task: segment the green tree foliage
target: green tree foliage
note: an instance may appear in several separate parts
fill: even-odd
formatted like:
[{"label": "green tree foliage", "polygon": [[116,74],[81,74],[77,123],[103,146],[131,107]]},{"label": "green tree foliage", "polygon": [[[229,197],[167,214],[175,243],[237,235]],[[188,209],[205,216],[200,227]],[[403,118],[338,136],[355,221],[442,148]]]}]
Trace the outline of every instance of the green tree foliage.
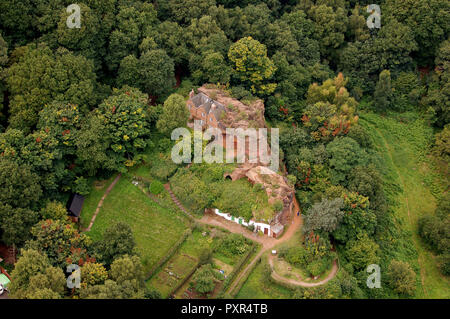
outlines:
[{"label": "green tree foliage", "polygon": [[93,263],[89,262],[84,264],[81,268],[81,288],[84,289],[90,286],[100,285],[104,283],[108,278],[108,272],[102,264],[98,263]]},{"label": "green tree foliage", "polygon": [[168,6],[172,19],[182,24],[187,24],[193,19],[202,17],[208,10],[208,9],[216,4],[215,0],[172,0],[174,1],[169,1]]},{"label": "green tree foliage", "polygon": [[159,195],[164,189],[164,187],[162,183],[159,181],[155,180],[153,181],[152,181],[149,187],[149,191],[153,194],[155,195]]},{"label": "green tree foliage", "polygon": [[398,293],[405,295],[410,296],[414,295],[416,288],[416,274],[408,263],[396,260],[392,260],[389,266],[388,271],[386,275],[388,283],[393,290]]},{"label": "green tree foliage", "polygon": [[32,228],[31,232],[33,239],[27,242],[26,247],[28,249],[34,249],[46,255],[52,265],[61,268],[73,263],[81,265],[85,262],[91,260],[87,252],[87,250],[91,243],[91,239],[84,234],[80,234],[71,224],[68,224],[59,220],[54,221],[49,219],[41,221]]},{"label": "green tree foliage", "polygon": [[379,79],[375,88],[374,97],[374,101],[375,107],[378,111],[385,112],[390,109],[393,97],[390,72],[389,70],[384,70],[379,74]]},{"label": "green tree foliage", "polygon": [[199,83],[205,81],[211,83],[221,83],[225,84],[230,81],[231,73],[231,69],[226,63],[224,57],[221,53],[212,51],[206,51],[202,57],[202,62],[199,69],[193,72],[193,77],[197,79]]},{"label": "green tree foliage", "polygon": [[128,85],[136,87],[152,96],[159,96],[167,94],[171,90],[175,83],[174,70],[174,65],[172,60],[163,49],[155,49],[144,51],[138,60],[133,54],[126,57],[121,61],[118,73],[117,83],[119,87],[124,85]]},{"label": "green tree foliage", "polygon": [[433,155],[439,160],[445,163],[450,163],[450,125],[446,125],[443,130],[435,135],[435,139],[434,144],[432,150]]},{"label": "green tree foliage", "polygon": [[187,108],[185,99],[181,95],[177,94],[171,94],[164,103],[163,111],[157,123],[157,129],[161,132],[165,134],[171,133],[173,129],[186,126],[189,116],[189,112]]},{"label": "green tree foliage", "polygon": [[352,192],[356,192],[361,195],[368,197],[370,202],[370,209],[376,213],[378,217],[379,216],[383,215],[387,209],[386,197],[384,193],[383,186],[383,182],[381,178],[380,174],[373,165],[366,167],[355,167],[352,171],[349,177],[349,183],[348,187]]},{"label": "green tree foliage", "polygon": [[[123,257],[119,257],[114,261],[108,274],[109,278],[104,281],[104,284],[93,285],[81,290],[80,295],[82,299],[143,299],[145,295],[144,282],[144,275],[141,262],[139,257],[124,255]],[[103,269],[102,271],[102,278],[104,278]]]},{"label": "green tree foliage", "polygon": [[324,53],[331,49],[336,49],[344,42],[345,36],[345,32],[347,31],[348,19],[345,9],[341,7],[335,9],[329,6],[322,4],[323,5],[314,6],[310,9],[309,14],[314,22],[315,29],[314,36],[319,41],[322,53]]},{"label": "green tree foliage", "polygon": [[351,239],[346,245],[344,255],[356,270],[360,270],[365,269],[368,265],[373,264],[378,264],[380,258],[377,256],[379,249],[379,247],[366,233],[358,235],[356,238]]},{"label": "green tree foliage", "polygon": [[210,292],[214,290],[215,285],[214,278],[214,271],[211,265],[207,264],[200,267],[196,272],[193,277],[195,290],[201,294],[205,294]]},{"label": "green tree foliage", "polygon": [[[58,141],[45,131],[40,131],[26,136],[21,130],[13,129],[9,129],[4,133],[0,134],[0,153],[6,162],[11,161],[15,162],[20,167],[18,173],[28,175],[27,171],[31,172],[31,177],[33,180],[33,192],[35,191],[35,202],[42,195],[43,191],[56,190],[58,185],[66,172],[60,165],[53,165],[53,161],[57,159],[61,159],[61,153],[57,150]],[[32,183],[25,181],[24,186],[25,186]],[[22,195],[13,195],[16,196],[25,196],[27,192]],[[7,183],[14,183],[14,177],[13,180]],[[23,186],[18,185],[20,190]],[[21,183],[18,179],[16,183]]]},{"label": "green tree foliage", "polygon": [[4,82],[5,78],[5,68],[7,64],[8,60],[8,46],[7,42],[3,39],[1,32],[0,35],[0,120],[3,116],[2,113],[4,96],[5,86]]},{"label": "green tree foliage", "polygon": [[[93,8],[91,8],[92,4],[79,3],[81,19],[80,28],[68,28],[66,24],[68,17],[73,13],[67,13],[66,8],[60,7],[60,19],[57,25],[56,33],[54,33],[58,44],[72,51],[80,54],[87,58],[95,61],[94,65],[96,69],[100,69],[102,65],[102,60],[106,53],[106,35],[104,31],[105,16]],[[106,6],[112,9],[109,5]],[[51,44],[50,38],[48,40]],[[44,39],[47,40],[45,36]]]},{"label": "green tree foliage", "polygon": [[240,81],[248,85],[253,93],[269,94],[275,90],[276,84],[267,82],[273,75],[276,69],[272,60],[267,57],[267,51],[264,45],[250,37],[246,37],[233,44],[229,49],[228,56],[233,65],[233,70]]},{"label": "green tree foliage", "polygon": [[320,275],[330,268],[336,255],[335,253],[331,252],[331,245],[327,237],[323,237],[312,232],[306,236],[304,245],[295,246],[287,249],[287,251],[281,250],[279,255],[291,264],[301,268],[305,270],[309,276],[315,277]]},{"label": "green tree foliage", "polygon": [[38,213],[26,208],[11,207],[10,205],[6,204],[2,204],[0,207],[0,229],[2,234],[1,239],[5,244],[10,245],[22,246],[26,240],[30,239],[30,231],[33,226],[38,222],[39,218]]},{"label": "green tree foliage", "polygon": [[205,248],[201,250],[199,256],[199,264],[203,265],[206,264],[211,263],[212,259],[212,250],[208,248]]},{"label": "green tree foliage", "polygon": [[149,34],[151,34],[152,30],[157,25],[157,13],[152,3],[147,3],[139,1],[134,1],[119,6],[113,31],[111,33],[109,39],[108,53],[105,60],[109,70],[116,71],[123,58],[132,55],[137,56],[139,46],[144,38]]},{"label": "green tree foliage", "polygon": [[421,65],[425,65],[432,62],[437,48],[442,40],[443,41],[450,31],[450,27],[448,22],[450,19],[450,4],[444,0],[387,0],[384,12],[394,17],[400,22],[410,27],[415,40],[418,45],[418,60]]},{"label": "green tree foliage", "polygon": [[[230,43],[225,34],[220,28],[215,20],[210,16],[204,16],[200,18],[192,20],[190,25],[183,31],[183,38],[185,38],[187,53],[186,57],[188,61],[190,71],[195,81],[207,81],[212,74],[207,73],[223,68],[220,72],[224,74],[228,73],[231,69],[226,64],[220,61],[220,56],[225,57],[228,51]],[[216,66],[211,65],[211,59],[223,64]],[[205,61],[207,55],[210,61]],[[179,68],[183,69],[184,65],[180,65]],[[213,53],[219,53],[214,55],[210,56]]]},{"label": "green tree foliage", "polygon": [[23,208],[36,207],[37,204],[42,194],[42,190],[40,186],[39,176],[33,172],[30,166],[23,164],[19,164],[12,160],[2,157],[0,160],[0,187],[2,191],[0,193],[0,202],[4,205],[9,205],[13,207],[19,207]]},{"label": "green tree foliage", "polygon": [[349,83],[353,90],[357,90],[365,93],[373,93],[379,75],[381,71],[387,69],[393,72],[402,71],[412,67],[413,60],[411,56],[412,52],[417,49],[417,44],[414,40],[413,34],[409,26],[399,23],[396,19],[383,18],[383,26],[376,34],[364,41],[349,42],[338,54],[339,56],[338,69],[345,73],[349,78]]},{"label": "green tree foliage", "polygon": [[45,255],[35,250],[29,249],[27,250],[22,250],[19,258],[11,275],[12,279],[10,287],[10,298],[29,299],[55,299],[62,298],[65,289],[66,281],[63,270],[52,266]]},{"label": "green tree foliage", "polygon": [[94,243],[93,249],[98,257],[98,260],[102,261],[107,266],[111,265],[115,259],[121,256],[128,255],[132,254],[136,246],[132,231],[129,225],[121,222],[116,222],[105,230],[103,234],[103,238],[99,241]]},{"label": "green tree foliage", "polygon": [[443,127],[450,122],[450,75],[450,40],[448,39],[442,42],[439,48],[435,62],[436,66],[435,70],[435,74],[433,78],[433,82],[429,85],[427,95],[423,98],[422,103],[433,108],[435,113],[434,124],[438,127]]},{"label": "green tree foliage", "polygon": [[418,106],[420,98],[425,94],[425,88],[421,84],[418,74],[411,72],[401,72],[392,82],[393,95],[394,101],[393,105],[395,110],[403,111],[406,110],[412,110]]},{"label": "green tree foliage", "polygon": [[41,43],[37,45],[33,44],[17,49],[12,53],[16,56],[15,61],[7,71],[7,87],[11,94],[10,111],[11,115],[9,119],[10,127],[19,128],[28,132],[38,123],[38,114],[44,106],[54,100],[70,102],[79,105],[84,112],[92,107],[98,100],[96,76],[93,63],[82,56],[76,56],[64,49],[58,49],[55,53],[46,45]]},{"label": "green tree foliage", "polygon": [[356,123],[358,118],[354,114],[357,104],[356,100],[350,95],[345,87],[347,81],[341,72],[333,79],[328,79],[321,85],[314,83],[309,87],[307,95],[307,106],[303,115],[302,120],[305,127],[309,130],[312,137],[316,140],[329,140],[333,137],[347,134],[352,124]]},{"label": "green tree foliage", "polygon": [[107,168],[114,169],[116,166],[116,162],[108,156],[107,151],[110,145],[110,141],[107,137],[107,128],[104,124],[104,118],[91,114],[85,118],[81,127],[77,134],[75,141],[76,147],[76,162],[80,168],[81,166],[86,174],[86,175],[93,176],[100,168]]},{"label": "green tree foliage", "polygon": [[340,198],[329,200],[324,198],[321,202],[313,205],[308,211],[305,217],[303,231],[305,234],[309,234],[311,232],[316,231],[333,232],[338,226],[344,215],[344,213],[341,209],[343,206],[344,201]]},{"label": "green tree foliage", "polygon": [[45,220],[50,219],[55,220],[68,221],[67,212],[67,208],[61,202],[55,201],[49,201],[40,211],[40,217]]},{"label": "green tree foliage", "polygon": [[349,192],[342,195],[344,202],[342,210],[344,213],[339,228],[333,232],[333,236],[338,242],[345,243],[352,239],[357,238],[360,234],[364,233],[370,236],[374,234],[377,224],[377,220],[376,216],[369,208],[369,203],[368,198],[356,193]]},{"label": "green tree foliage", "polygon": [[192,211],[199,214],[203,213],[205,208],[210,207],[214,198],[210,191],[213,185],[208,186],[207,184],[191,172],[188,170],[183,169],[179,169],[174,176],[170,179],[171,187],[174,193],[181,202],[188,208]]},{"label": "green tree foliage", "polygon": [[329,163],[331,170],[331,180],[335,185],[339,184],[348,185],[349,175],[355,166],[365,166],[368,162],[368,156],[365,150],[360,147],[356,141],[348,137],[338,137],[327,145],[326,150],[330,157]]},{"label": "green tree foliage", "polygon": [[137,89],[129,87],[124,87],[119,90],[115,89],[110,97],[103,101],[96,110],[95,115],[99,117],[106,133],[104,137],[109,145],[107,152],[110,158],[108,169],[123,170],[123,164],[130,166],[135,165],[133,160],[139,151],[144,149],[147,145],[146,139],[150,132],[148,119],[148,115],[146,112],[148,97]]}]

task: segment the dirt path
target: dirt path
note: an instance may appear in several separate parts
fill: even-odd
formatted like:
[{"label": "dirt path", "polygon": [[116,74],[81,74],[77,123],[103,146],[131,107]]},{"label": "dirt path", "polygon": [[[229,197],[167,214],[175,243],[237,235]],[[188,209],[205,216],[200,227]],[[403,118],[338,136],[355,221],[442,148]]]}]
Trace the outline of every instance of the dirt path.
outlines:
[{"label": "dirt path", "polygon": [[[242,279],[246,277],[253,268],[255,264],[262,256],[266,252],[274,248],[274,247],[291,239],[302,226],[302,220],[301,216],[297,216],[297,212],[300,211],[300,206],[296,198],[294,196],[294,210],[293,219],[286,232],[278,239],[266,236],[261,236],[236,223],[231,222],[212,214],[205,214],[201,219],[197,221],[203,224],[223,228],[233,233],[240,234],[249,239],[262,245],[262,248],[259,252],[243,270],[239,274],[230,286],[228,292],[233,292]],[[299,281],[294,281],[292,284],[307,287],[311,287],[321,285],[334,278],[338,270],[337,263],[335,262],[331,273],[322,281],[318,283],[310,283]],[[186,214],[191,217],[192,216],[174,195],[170,188],[170,184],[165,184],[164,186],[170,195],[175,204]],[[272,275],[276,280],[283,281],[290,281],[290,279],[284,278],[273,272]]]},{"label": "dirt path", "polygon": [[312,282],[306,282],[301,280],[291,279],[284,277],[280,275],[274,270],[274,266],[273,261],[276,258],[272,254],[269,258],[269,264],[272,270],[272,274],[271,275],[274,280],[297,286],[306,287],[314,287],[322,285],[334,278],[337,273],[339,268],[336,260],[333,261],[332,271],[328,275],[326,278],[318,282],[310,283]]},{"label": "dirt path", "polygon": [[89,232],[91,229],[100,210],[102,206],[104,201],[108,195],[117,183],[121,177],[121,173],[119,173],[117,177],[115,179],[109,186],[102,197],[98,204],[95,212],[91,219],[90,223],[88,227],[82,230],[84,232]]}]

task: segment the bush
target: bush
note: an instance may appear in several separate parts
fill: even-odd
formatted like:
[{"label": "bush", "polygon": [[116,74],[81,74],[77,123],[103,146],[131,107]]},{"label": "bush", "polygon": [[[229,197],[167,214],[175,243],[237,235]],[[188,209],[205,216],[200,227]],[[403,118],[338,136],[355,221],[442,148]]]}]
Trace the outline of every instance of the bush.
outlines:
[{"label": "bush", "polygon": [[164,155],[161,154],[158,158],[154,158],[151,163],[150,174],[158,179],[162,181],[167,181],[167,179],[175,173],[178,167],[172,160]]},{"label": "bush", "polygon": [[158,195],[159,194],[163,191],[164,187],[162,183],[156,180],[154,181],[152,181],[150,185],[149,190],[152,194]]},{"label": "bush", "polygon": [[400,294],[404,294],[410,296],[414,294],[416,287],[416,275],[409,264],[405,262],[393,260],[389,266],[387,274],[387,280],[391,288],[396,292]]},{"label": "bush", "polygon": [[194,281],[194,287],[196,291],[200,293],[205,294],[214,290],[215,286],[214,277],[214,271],[211,265],[207,264],[200,267],[196,272],[193,279]]},{"label": "bush", "polygon": [[207,248],[203,248],[200,252],[199,257],[199,264],[202,265],[206,264],[211,263],[212,259],[212,253],[211,249]]},{"label": "bush", "polygon": [[231,234],[219,241],[218,245],[215,249],[224,255],[224,256],[232,258],[238,255],[243,255],[247,250],[249,246],[248,240],[244,236],[237,234]]}]

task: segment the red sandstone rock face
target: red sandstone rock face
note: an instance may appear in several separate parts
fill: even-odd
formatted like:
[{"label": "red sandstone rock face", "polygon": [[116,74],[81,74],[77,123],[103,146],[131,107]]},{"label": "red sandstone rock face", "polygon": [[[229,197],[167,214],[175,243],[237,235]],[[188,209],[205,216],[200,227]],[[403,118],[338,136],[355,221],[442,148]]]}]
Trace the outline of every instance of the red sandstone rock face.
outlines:
[{"label": "red sandstone rock face", "polygon": [[240,128],[244,129],[251,128],[264,128],[266,127],[264,115],[265,108],[262,100],[257,100],[248,105],[245,104],[240,101],[229,96],[223,91],[216,88],[207,88],[205,85],[197,89],[199,90],[197,91],[205,94],[212,99],[220,103],[226,107],[227,111],[222,119],[219,119],[225,127],[232,128]]},{"label": "red sandstone rock face", "polygon": [[[272,224],[280,223],[284,225],[287,224],[291,217],[293,208],[293,202],[295,191],[293,187],[289,186],[285,177],[277,173],[272,171],[266,166],[260,163],[248,163],[249,150],[246,144],[246,162],[242,164],[229,175],[233,181],[243,178],[246,178],[253,184],[257,183],[263,186],[269,198],[269,203],[272,204],[279,200],[283,203],[283,210],[273,218]],[[266,128],[264,114],[265,108],[262,100],[256,100],[249,105],[245,104],[238,100],[231,97],[225,92],[212,86],[206,84],[198,89],[198,91],[225,106],[227,111],[219,121],[224,128],[240,128],[244,129],[253,128]],[[235,145],[227,145],[224,138],[223,145],[226,149],[231,148],[235,148]],[[270,147],[267,152],[270,154]]]}]

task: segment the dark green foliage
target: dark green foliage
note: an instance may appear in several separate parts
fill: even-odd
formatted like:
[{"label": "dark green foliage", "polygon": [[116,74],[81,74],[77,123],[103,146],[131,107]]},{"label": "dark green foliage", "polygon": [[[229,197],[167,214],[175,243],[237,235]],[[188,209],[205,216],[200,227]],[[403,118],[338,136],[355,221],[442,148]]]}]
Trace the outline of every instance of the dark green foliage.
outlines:
[{"label": "dark green foliage", "polygon": [[440,255],[438,263],[439,263],[441,270],[444,274],[449,274],[449,267],[450,241],[450,197],[447,193],[439,202],[434,215],[425,216],[419,219],[419,234],[426,243],[430,245],[433,250]]},{"label": "dark green foliage", "polygon": [[206,265],[201,266],[196,272],[193,277],[194,285],[196,291],[202,294],[205,294],[210,292],[214,289],[215,285],[214,278],[215,278],[214,274],[214,270],[210,264],[206,264]]},{"label": "dark green foliage", "polygon": [[331,232],[335,230],[338,226],[341,220],[344,215],[344,212],[340,210],[343,206],[343,200],[340,198],[338,198],[333,200],[323,199],[322,202],[313,205],[308,211],[306,215],[303,230],[304,234],[308,234],[312,231],[318,231]]},{"label": "dark green foliage", "polygon": [[103,237],[100,241],[96,242],[94,246],[94,250],[99,259],[107,266],[111,265],[114,260],[119,257],[128,254],[132,254],[136,244],[131,230],[130,226],[124,223],[117,222],[105,230]]},{"label": "dark green foliage", "polygon": [[355,167],[350,176],[349,185],[349,190],[368,197],[370,202],[370,209],[376,213],[377,215],[381,215],[385,213],[387,209],[387,205],[385,196],[383,188],[382,180],[380,174],[373,165],[366,167]]},{"label": "dark green foliage", "polygon": [[249,246],[249,241],[244,236],[237,234],[231,234],[221,239],[215,246],[215,251],[219,252],[225,256],[233,259],[236,255],[243,255],[248,250]]},{"label": "dark green foliage", "polygon": [[341,137],[335,139],[327,145],[326,149],[330,157],[331,181],[335,184],[341,183],[344,185],[348,185],[348,177],[355,166],[364,166],[368,161],[368,156],[364,149],[361,148],[356,141],[348,137]]},{"label": "dark green foliage", "polygon": [[414,295],[416,288],[416,274],[408,263],[394,260],[392,260],[389,266],[388,271],[386,276],[389,284],[393,290],[400,294],[409,296]]},{"label": "dark green foliage", "polygon": [[157,195],[161,193],[164,189],[164,187],[162,183],[156,180],[155,180],[150,183],[149,191],[153,194]]},{"label": "dark green foliage", "polygon": [[392,101],[392,95],[391,78],[389,70],[384,70],[379,74],[379,79],[375,88],[374,96],[374,100],[375,108],[379,111],[383,113],[390,109]]},{"label": "dark green foliage", "polygon": [[84,112],[96,104],[98,97],[96,77],[93,63],[82,56],[76,56],[67,50],[61,48],[54,53],[46,44],[42,43],[37,45],[31,44],[25,47],[16,49],[15,53],[15,62],[7,71],[7,87],[11,94],[10,111],[11,115],[9,121],[11,127],[22,129],[28,133],[37,124],[39,111],[43,109],[45,105],[53,100],[63,101],[79,105]]}]

